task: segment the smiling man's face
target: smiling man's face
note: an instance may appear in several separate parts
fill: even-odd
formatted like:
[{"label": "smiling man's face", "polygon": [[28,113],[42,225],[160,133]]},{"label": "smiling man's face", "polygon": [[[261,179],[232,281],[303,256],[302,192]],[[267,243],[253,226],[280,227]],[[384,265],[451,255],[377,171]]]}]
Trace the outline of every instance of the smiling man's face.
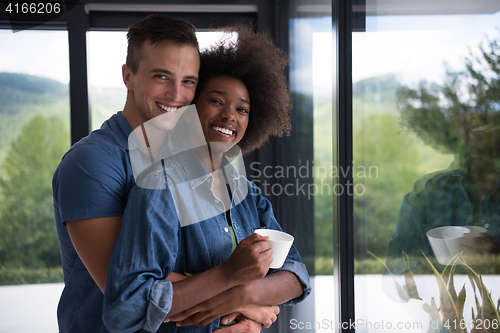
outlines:
[{"label": "smiling man's face", "polygon": [[127,120],[133,129],[145,122],[161,115],[157,124],[164,130],[170,130],[175,126],[180,116],[178,109],[189,104],[193,100],[198,79],[198,74],[200,63],[198,50],[190,45],[180,45],[172,41],[167,40],[154,45],[148,42],[143,43],[139,52],[139,64],[136,74],[127,65],[123,65],[122,70],[124,82],[128,90],[127,102],[122,114]]}]

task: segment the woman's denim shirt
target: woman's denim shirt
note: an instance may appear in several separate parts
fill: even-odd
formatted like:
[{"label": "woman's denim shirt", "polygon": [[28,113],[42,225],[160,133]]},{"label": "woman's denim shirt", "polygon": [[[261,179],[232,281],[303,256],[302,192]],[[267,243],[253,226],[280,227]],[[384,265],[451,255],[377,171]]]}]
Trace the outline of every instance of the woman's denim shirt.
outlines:
[{"label": "woman's denim shirt", "polygon": [[[196,274],[217,266],[229,258],[232,252],[232,238],[223,203],[212,193],[213,177],[205,168],[192,149],[164,160],[141,181],[142,186],[132,188],[124,215],[121,229],[113,250],[109,265],[103,309],[103,320],[111,332],[134,332],[142,329],[149,332],[212,332],[219,327],[219,319],[204,327],[176,327],[174,323],[162,324],[171,307],[173,291],[171,282],[165,279],[171,272]],[[225,168],[234,203],[230,210],[232,225],[238,242],[249,236],[258,228],[281,229],[273,214],[269,201],[262,197],[257,186],[240,176],[228,163]],[[308,273],[296,249],[293,245],[284,264],[279,270],[270,270],[268,274],[284,269],[295,274],[304,287],[301,296],[286,303],[294,304],[303,300],[311,291]],[[179,220],[178,213],[191,215]]]}]

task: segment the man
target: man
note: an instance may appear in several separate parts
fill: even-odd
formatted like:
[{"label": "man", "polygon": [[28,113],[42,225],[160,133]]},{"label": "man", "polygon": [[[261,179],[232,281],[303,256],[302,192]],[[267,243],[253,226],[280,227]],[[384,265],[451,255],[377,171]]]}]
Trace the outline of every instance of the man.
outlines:
[{"label": "man", "polygon": [[198,46],[194,27],[189,23],[159,15],[152,15],[144,20],[130,27],[128,34],[128,53],[126,63],[122,69],[124,82],[129,92],[124,109],[106,121],[101,128],[75,144],[63,158],[53,177],[54,205],[57,230],[60,245],[65,285],[58,307],[58,320],[60,332],[108,332],[102,321],[102,300],[108,263],[114,242],[121,226],[121,222],[129,191],[135,184],[128,154],[128,137],[134,128],[159,115],[166,115],[160,119],[173,119],[164,125],[165,130],[175,125],[179,108],[190,104],[194,97],[198,77],[199,63]]}]

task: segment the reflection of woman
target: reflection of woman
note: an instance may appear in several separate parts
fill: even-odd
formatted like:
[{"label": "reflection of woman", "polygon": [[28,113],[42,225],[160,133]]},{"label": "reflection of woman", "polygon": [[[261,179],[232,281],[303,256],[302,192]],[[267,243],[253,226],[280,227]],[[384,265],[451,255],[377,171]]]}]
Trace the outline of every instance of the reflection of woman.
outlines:
[{"label": "reflection of woman", "polygon": [[[122,227],[109,264],[104,306],[104,321],[110,330],[132,332],[142,328],[148,331],[183,332],[212,332],[219,327],[219,317],[237,311],[253,319],[255,306],[297,302],[309,295],[310,289],[307,272],[296,249],[293,246],[282,269],[268,271],[271,260],[267,238],[252,233],[257,228],[280,229],[268,201],[262,197],[257,187],[242,177],[228,164],[224,154],[238,144],[243,152],[251,151],[262,144],[270,134],[278,134],[289,129],[289,98],[282,70],[286,62],[280,52],[263,36],[242,28],[238,32],[238,43],[222,42],[220,47],[201,54],[200,82],[195,100],[202,132],[208,146],[200,147],[191,140],[197,137],[196,127],[190,127],[186,144],[194,148],[164,159],[158,169],[150,174],[146,188],[136,186],[131,192]],[[171,272],[195,274],[191,277],[174,283],[165,279]],[[196,219],[199,211],[218,209],[220,214],[206,219]],[[189,215],[187,220],[179,215],[179,204],[190,205],[191,209],[182,212]],[[182,325],[200,324],[204,327],[178,327],[173,321],[183,320]],[[165,319],[172,322],[160,326]]]},{"label": "reflection of woman", "polygon": [[[450,75],[451,80],[443,88],[421,85],[418,91],[400,88],[397,95],[402,105],[401,118],[403,127],[415,133],[426,143],[443,152],[455,154],[455,161],[447,170],[426,175],[416,182],[412,191],[404,197],[399,216],[396,230],[388,245],[387,256],[401,258],[402,251],[408,254],[434,256],[425,233],[434,227],[453,225],[482,227],[486,232],[477,237],[466,237],[463,249],[465,253],[498,253],[500,241],[500,194],[499,188],[500,146],[500,114],[495,96],[487,93],[492,99],[485,103],[483,94],[471,95],[467,102],[460,102],[460,77],[470,75],[465,72],[458,75]],[[439,103],[438,93],[445,94],[448,104]],[[478,93],[478,88],[472,90],[470,80],[463,80],[469,84],[469,90]]]}]

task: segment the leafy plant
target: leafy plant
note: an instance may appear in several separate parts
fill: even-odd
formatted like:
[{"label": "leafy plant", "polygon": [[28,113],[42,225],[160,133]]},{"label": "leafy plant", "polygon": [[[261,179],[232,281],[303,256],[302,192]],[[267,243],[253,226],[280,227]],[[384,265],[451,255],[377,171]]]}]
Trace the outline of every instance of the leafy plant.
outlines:
[{"label": "leafy plant", "polygon": [[[496,306],[481,277],[468,265],[461,254],[454,257],[440,273],[429,259],[424,255],[425,259],[431,268],[437,280],[439,289],[439,298],[440,302],[438,307],[434,298],[432,298],[430,304],[424,303],[424,310],[429,314],[431,322],[429,332],[444,333],[457,333],[498,332],[500,328],[500,303]],[[384,262],[369,251],[369,253],[382,262],[387,270],[394,280],[398,294],[402,301],[407,302],[411,299],[422,300],[418,292],[412,270],[411,270],[408,256],[404,253],[404,260],[408,268],[405,272],[405,284],[398,283]],[[465,269],[474,292],[475,307],[476,311],[472,307],[472,319],[467,322],[464,318],[464,307],[466,299],[466,288],[465,283],[457,295],[454,283],[454,273],[458,263]]]}]

